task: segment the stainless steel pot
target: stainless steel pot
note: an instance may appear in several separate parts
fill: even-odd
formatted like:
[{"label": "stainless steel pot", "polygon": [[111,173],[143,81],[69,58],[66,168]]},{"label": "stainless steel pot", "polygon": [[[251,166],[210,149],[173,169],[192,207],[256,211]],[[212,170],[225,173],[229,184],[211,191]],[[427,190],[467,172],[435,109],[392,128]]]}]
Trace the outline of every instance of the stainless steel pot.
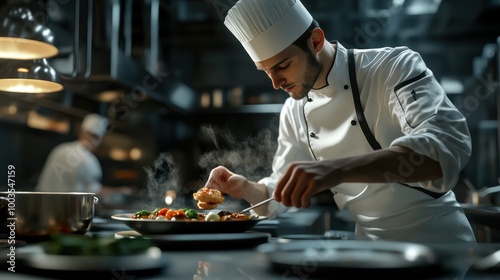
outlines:
[{"label": "stainless steel pot", "polygon": [[2,224],[5,222],[6,226],[2,225],[1,232],[7,232],[11,237],[13,233],[18,237],[40,237],[49,236],[56,233],[68,233],[83,234],[87,233],[90,228],[94,216],[95,206],[98,200],[94,193],[70,192],[29,192],[21,191],[19,192],[0,192],[2,207],[2,217],[8,217],[5,221],[0,221]]}]

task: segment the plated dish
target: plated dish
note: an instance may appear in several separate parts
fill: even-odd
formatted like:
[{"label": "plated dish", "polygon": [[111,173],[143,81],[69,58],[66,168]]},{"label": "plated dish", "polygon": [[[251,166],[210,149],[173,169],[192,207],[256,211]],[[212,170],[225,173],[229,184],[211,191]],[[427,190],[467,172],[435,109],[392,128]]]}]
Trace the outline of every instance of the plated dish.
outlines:
[{"label": "plated dish", "polygon": [[203,187],[193,194],[193,198],[197,201],[198,208],[202,210],[210,210],[210,212],[200,212],[199,210],[186,208],[178,209],[164,207],[151,210],[141,210],[134,213],[125,213],[112,215],[111,218],[122,222],[132,229],[143,235],[174,234],[195,234],[218,233],[241,233],[249,230],[259,222],[268,218],[266,217],[261,217],[251,214],[234,212],[230,212],[225,210],[217,211],[215,209],[218,205],[224,202],[224,196],[220,191],[211,188]]},{"label": "plated dish", "polygon": [[54,236],[49,240],[21,248],[18,257],[23,260],[26,266],[36,269],[55,271],[105,272],[118,271],[147,271],[163,269],[168,264],[161,250],[150,240],[142,238],[136,238],[133,240],[123,240],[117,239],[112,236],[63,235]]},{"label": "plated dish", "polygon": [[203,221],[187,219],[188,220],[171,220],[163,219],[159,220],[155,219],[142,219],[130,218],[136,213],[124,213],[120,214],[116,214],[111,216],[112,219],[120,221],[132,229],[144,235],[171,234],[187,234],[214,233],[241,233],[249,230],[261,221],[268,219],[261,216],[243,220],[233,220]]}]

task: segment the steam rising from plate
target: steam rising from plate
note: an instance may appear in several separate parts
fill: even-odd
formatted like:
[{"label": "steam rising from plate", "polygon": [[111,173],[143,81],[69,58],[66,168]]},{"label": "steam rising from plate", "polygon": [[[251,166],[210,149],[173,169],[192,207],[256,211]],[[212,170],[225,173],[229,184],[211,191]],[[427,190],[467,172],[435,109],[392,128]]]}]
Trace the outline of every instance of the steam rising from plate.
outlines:
[{"label": "steam rising from plate", "polygon": [[178,173],[179,175],[178,169],[175,165],[173,157],[170,153],[165,152],[160,154],[158,158],[154,161],[153,165],[144,167],[144,169],[147,175],[147,197],[146,202],[149,206],[154,205],[156,206],[165,205],[165,195],[176,191],[178,180],[179,182]]},{"label": "steam rising from plate", "polygon": [[202,127],[202,131],[207,138],[215,145],[215,149],[201,156],[198,163],[204,172],[204,180],[206,181],[211,170],[219,165],[223,165],[233,172],[244,176],[250,180],[255,181],[270,175],[272,171],[272,162],[274,154],[276,150],[276,142],[271,130],[267,129],[262,130],[254,137],[249,137],[239,142],[229,131],[222,131],[216,132],[212,127]]},{"label": "steam rising from plate", "polygon": [[[233,172],[241,175],[252,181],[256,181],[271,174],[272,170],[272,161],[276,148],[275,138],[272,134],[271,130],[267,129],[262,130],[254,137],[248,137],[242,141],[238,140],[228,131],[216,130],[211,127],[201,127],[203,141],[209,141],[213,148],[208,152],[203,154],[199,157],[198,164],[201,170],[199,183],[196,184],[198,188],[203,186],[207,180],[211,170],[219,165],[223,165]],[[178,194],[176,199],[184,208],[193,203],[192,199],[183,201],[183,198],[190,199],[189,194],[198,189],[190,189],[185,186],[178,185],[180,181],[179,174],[179,164],[174,163],[174,157],[168,151],[160,154],[151,166],[143,167],[147,175],[147,204],[150,208],[152,204],[157,206],[166,204],[165,199],[165,194]],[[224,209],[231,209],[231,198],[225,200]]]}]

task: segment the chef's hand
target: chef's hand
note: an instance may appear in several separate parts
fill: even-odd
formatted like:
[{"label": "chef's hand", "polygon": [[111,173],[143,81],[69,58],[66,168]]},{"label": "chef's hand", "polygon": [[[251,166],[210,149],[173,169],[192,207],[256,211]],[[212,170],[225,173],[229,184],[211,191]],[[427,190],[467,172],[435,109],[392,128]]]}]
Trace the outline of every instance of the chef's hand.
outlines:
[{"label": "chef's hand", "polygon": [[[205,187],[217,189],[223,193],[227,194],[237,199],[242,199],[252,205],[267,199],[269,196],[266,186],[257,182],[251,182],[242,176],[229,171],[226,167],[218,166],[212,170],[205,186]],[[266,206],[261,206],[254,209],[254,210],[258,215],[269,216]]]},{"label": "chef's hand", "polygon": [[277,184],[274,192],[275,200],[282,203],[286,206],[302,207],[306,208],[309,207],[312,196],[323,191],[328,190],[339,183],[335,171],[338,170],[334,161],[325,161],[309,162],[298,162],[292,163]]},{"label": "chef's hand", "polygon": [[208,179],[205,185],[205,187],[217,189],[223,193],[225,193],[235,198],[239,199],[243,198],[243,193],[242,195],[243,188],[248,182],[246,178],[242,176],[229,171],[226,167],[222,166],[218,166],[212,170]]}]

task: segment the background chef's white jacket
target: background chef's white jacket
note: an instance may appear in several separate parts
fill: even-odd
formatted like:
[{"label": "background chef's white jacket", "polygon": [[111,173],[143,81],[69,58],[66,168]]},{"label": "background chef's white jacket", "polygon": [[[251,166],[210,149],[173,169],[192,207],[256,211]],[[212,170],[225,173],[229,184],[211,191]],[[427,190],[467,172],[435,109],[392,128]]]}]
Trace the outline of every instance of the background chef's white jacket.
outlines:
[{"label": "background chef's white jacket", "polygon": [[102,170],[99,162],[96,156],[84,147],[77,141],[71,141],[73,142],[63,143],[54,148],[49,155],[46,161],[35,190],[38,191],[78,192],[100,193],[102,187],[100,181],[102,177]]},{"label": "background chef's white jacket", "polygon": [[[434,198],[425,193],[397,183],[383,184],[348,183],[332,186],[335,200],[340,209],[348,209],[356,222],[356,238],[361,239],[377,239],[428,242],[474,241],[474,234],[452,190],[458,180],[459,173],[469,159],[471,152],[470,134],[464,117],[451,102],[419,54],[405,47],[355,50],[356,72],[361,101],[367,123],[375,137],[383,148],[398,144],[440,162],[444,177],[438,180],[418,183],[413,186],[446,194],[439,198]],[[320,90],[313,90],[302,100],[287,99],[281,112],[278,146],[273,163],[273,174],[259,181],[267,186],[268,192],[272,192],[279,178],[286,170],[287,164],[296,161],[326,160],[364,154],[373,150],[367,141],[360,127],[355,111],[348,71],[347,49],[337,42],[337,50],[334,64],[328,76],[328,85]],[[419,157],[415,156],[411,162],[402,162],[400,173],[387,175],[390,179],[407,176],[419,163]],[[272,216],[286,209],[281,204],[271,203],[268,207],[268,214]],[[424,72],[423,78],[414,80]]]}]

